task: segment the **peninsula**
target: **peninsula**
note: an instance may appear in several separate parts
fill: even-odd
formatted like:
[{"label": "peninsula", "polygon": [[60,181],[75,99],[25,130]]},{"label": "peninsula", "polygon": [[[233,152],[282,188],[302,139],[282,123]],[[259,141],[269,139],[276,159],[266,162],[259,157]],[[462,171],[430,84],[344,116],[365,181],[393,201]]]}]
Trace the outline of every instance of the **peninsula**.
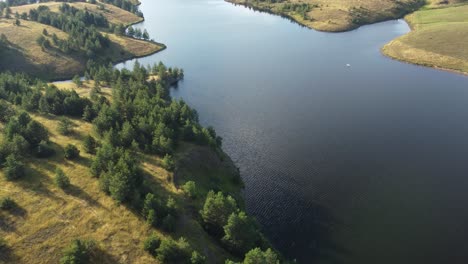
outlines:
[{"label": "peninsula", "polygon": [[468,43],[468,0],[403,0],[399,1],[387,0],[370,0],[360,1],[335,0],[331,1],[323,0],[226,0],[229,2],[276,14],[287,17],[302,25],[319,31],[338,32],[353,30],[363,25],[404,17],[411,27],[412,32],[397,39],[386,45],[382,50],[384,54],[392,58],[411,63],[468,74],[468,51],[466,43]]}]

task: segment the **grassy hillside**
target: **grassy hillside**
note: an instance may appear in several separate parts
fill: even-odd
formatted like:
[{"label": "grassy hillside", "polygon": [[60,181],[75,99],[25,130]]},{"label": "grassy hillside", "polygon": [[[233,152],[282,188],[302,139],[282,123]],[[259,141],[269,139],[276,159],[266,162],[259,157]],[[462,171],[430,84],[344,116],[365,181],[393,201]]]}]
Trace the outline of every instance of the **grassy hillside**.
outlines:
[{"label": "grassy hillside", "polygon": [[286,16],[305,26],[318,30],[335,32],[351,30],[365,24],[401,17],[405,14],[414,10],[425,2],[421,0],[403,0],[399,1],[389,0],[267,0],[263,1],[255,0],[226,0],[235,4],[240,4],[281,15]]},{"label": "grassy hillside", "polygon": [[[76,2],[74,3],[68,3],[72,6],[83,10],[85,9],[93,13],[103,14],[111,23],[115,24],[119,24],[128,25],[137,23],[143,21],[143,18],[136,15],[132,13],[109,4],[100,3],[105,8],[101,9],[98,5],[82,2]],[[14,13],[18,12],[20,14],[24,12],[28,13],[31,9],[35,9],[39,6],[48,6],[52,11],[57,12],[59,11],[59,8],[62,2],[45,2],[47,3],[29,4],[31,5],[16,6],[11,8],[12,12]]]},{"label": "grassy hillside", "polygon": [[[7,39],[6,48],[1,53],[0,70],[8,70],[18,72],[25,72],[46,79],[68,79],[79,73],[83,73],[88,59],[83,52],[64,52],[57,45],[53,44],[49,48],[45,48],[38,42],[38,38],[42,36],[52,43],[52,35],[56,34],[61,42],[70,39],[69,34],[51,26],[29,20],[19,19],[20,25],[15,25],[16,18],[10,18],[0,18],[0,31]],[[121,34],[115,34],[106,28],[98,28],[99,32],[110,40],[109,47],[102,52],[98,52],[95,60],[117,62],[133,58],[146,56],[164,49],[164,45],[149,41],[128,37]],[[97,5],[79,2],[70,4],[70,6],[96,14],[102,14],[112,26],[121,25],[125,26],[142,21],[142,18],[134,14],[111,5],[103,4],[104,10]],[[45,3],[11,7],[12,14],[28,14],[30,10],[43,6],[49,7],[50,11],[58,14],[61,2],[50,2]],[[47,36],[42,33],[44,29],[48,32]]]},{"label": "grassy hillside", "polygon": [[[0,236],[6,241],[7,249],[0,247],[0,263],[58,263],[64,249],[75,239],[93,240],[97,243],[97,248],[91,259],[91,263],[159,263],[156,259],[142,249],[144,241],[150,234],[156,234],[161,238],[173,238],[186,237],[191,246],[207,257],[208,263],[223,263],[226,258],[234,258],[211,236],[202,227],[199,220],[199,210],[202,206],[206,193],[213,188],[229,193],[240,199],[241,182],[233,183],[233,179],[238,179],[238,172],[228,157],[215,152],[212,148],[183,142],[175,151],[177,173],[168,171],[162,167],[162,157],[141,152],[135,153],[142,162],[141,167],[144,176],[145,188],[153,190],[159,197],[173,197],[178,205],[178,215],[174,233],[156,229],[149,225],[142,215],[130,205],[118,203],[101,190],[98,178],[92,176],[90,169],[94,155],[87,154],[83,146],[83,140],[88,134],[100,138],[93,128],[93,124],[77,118],[69,118],[74,125],[71,134],[65,135],[58,132],[60,117],[50,114],[30,113],[32,118],[44,126],[49,132],[49,144],[56,152],[52,157],[45,159],[28,156],[24,159],[27,169],[24,177],[15,181],[6,181],[4,168],[0,173],[0,198],[8,197],[16,201],[15,209],[10,211],[0,210]],[[68,83],[57,84],[60,90],[76,89],[81,97],[90,97],[94,81],[84,83],[80,86]],[[58,187],[54,179],[58,167],[70,178],[71,186],[64,190]],[[196,181],[198,186],[196,198],[188,198],[180,186],[189,180]],[[77,160],[65,159],[64,150],[69,143],[78,146],[81,154]],[[111,98],[110,87],[100,87],[100,94]],[[5,141],[5,124],[0,124],[0,141]],[[16,110],[21,111],[21,107],[15,106]]]},{"label": "grassy hillside", "polygon": [[407,16],[406,19],[411,26],[412,31],[408,34],[396,39],[384,46],[383,53],[393,58],[404,61],[421,65],[468,73],[468,2],[454,2],[451,4],[436,4],[434,0],[425,8],[412,14]]},{"label": "grassy hillside", "polygon": [[[63,149],[69,143],[81,146],[82,137],[92,132],[92,125],[81,120],[72,120],[75,126],[74,133],[69,136],[62,136],[56,132],[58,122],[56,117],[45,115],[32,116],[47,127],[51,134],[51,141],[58,154],[50,159],[31,159],[26,162],[31,165],[26,178],[18,182],[7,182],[0,172],[0,197],[8,196],[17,201],[19,209],[14,214],[1,213],[2,228],[0,234],[7,241],[12,253],[7,259],[6,263],[58,263],[63,249],[74,239],[79,238],[96,240],[103,253],[102,258],[93,259],[93,263],[157,263],[154,259],[141,248],[145,238],[154,231],[139,215],[123,205],[119,205],[100,190],[98,180],[90,175],[89,170],[91,155],[85,153],[81,147],[82,157],[76,161],[67,161],[63,155]],[[174,237],[185,236],[201,251],[210,256],[214,263],[220,263],[228,254],[214,242],[212,238],[205,233],[194,217],[188,205],[178,223]],[[143,155],[143,167],[149,178],[158,187],[159,193],[176,197],[179,201],[184,199],[182,191],[174,184],[172,174],[159,166],[160,157]],[[70,177],[72,186],[69,191],[64,191],[54,185],[53,179],[56,168],[60,168]],[[180,150],[178,155],[189,156],[207,155],[213,157],[209,149],[192,145],[188,145]],[[217,164],[206,164],[206,166],[215,165],[214,169],[228,174],[232,173],[229,166],[225,167],[218,160]],[[191,171],[191,177],[204,176],[202,171],[197,171],[194,165],[182,169]],[[162,236],[168,235],[157,231]],[[8,256],[0,256],[2,260]],[[178,180],[184,183],[184,178]]]},{"label": "grassy hillside", "polygon": [[8,70],[18,72],[26,72],[38,76],[42,76],[47,79],[55,77],[61,78],[72,75],[72,73],[83,71],[85,62],[82,58],[74,56],[71,54],[65,54],[56,49],[44,50],[41,47],[36,41],[45,28],[51,34],[56,34],[59,38],[63,40],[68,38],[68,34],[53,27],[25,20],[21,20],[21,26],[14,26],[14,19],[10,19],[0,18],[0,33],[5,35],[8,41],[8,49],[3,50],[2,54],[2,58],[0,62],[0,71]]}]

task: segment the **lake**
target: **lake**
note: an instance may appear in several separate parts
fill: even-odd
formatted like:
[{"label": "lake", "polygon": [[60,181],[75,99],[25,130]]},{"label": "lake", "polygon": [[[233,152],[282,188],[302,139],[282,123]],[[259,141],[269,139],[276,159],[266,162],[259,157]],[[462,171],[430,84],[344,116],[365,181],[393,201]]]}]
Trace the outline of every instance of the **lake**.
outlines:
[{"label": "lake", "polygon": [[[167,65],[185,69],[185,78],[172,93],[174,97],[183,99],[199,112],[202,124],[213,126],[224,139],[224,149],[236,163],[246,184],[245,194],[247,210],[256,217],[275,246],[290,258],[302,263],[402,264],[427,263],[466,264],[468,258],[468,77],[394,61],[383,56],[379,50],[385,43],[409,31],[408,25],[402,20],[386,22],[363,27],[347,33],[325,33],[307,29],[280,17],[255,11],[218,0],[143,0],[141,7],[147,20],[138,26],[148,30],[152,38],[167,45],[167,50],[139,60],[143,65],[162,61]],[[132,60],[117,67],[132,67]]]}]

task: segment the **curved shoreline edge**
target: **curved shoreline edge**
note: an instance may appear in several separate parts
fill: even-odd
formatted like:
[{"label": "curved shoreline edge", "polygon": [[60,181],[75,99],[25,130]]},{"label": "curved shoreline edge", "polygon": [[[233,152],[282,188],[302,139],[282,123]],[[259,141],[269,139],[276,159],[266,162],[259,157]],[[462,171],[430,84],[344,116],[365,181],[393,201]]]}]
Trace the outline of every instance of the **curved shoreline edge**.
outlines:
[{"label": "curved shoreline edge", "polygon": [[[387,47],[390,45],[394,44],[398,39],[397,37],[396,39],[392,40],[380,48],[380,52],[385,56],[390,59],[400,62],[413,65],[427,68],[431,68],[439,71],[443,71],[460,75],[467,76],[468,76],[468,72],[442,67],[432,63],[425,63],[419,62],[412,60],[403,58],[396,55],[391,54],[388,49]],[[412,32],[410,32],[402,36],[405,36],[411,33]]]},{"label": "curved shoreline edge", "polygon": [[[370,25],[382,22],[400,19],[404,19],[410,28],[411,31],[390,41],[380,48],[381,53],[388,58],[401,62],[410,64],[434,69],[444,71],[461,75],[468,76],[468,71],[459,70],[441,66],[434,62],[421,62],[405,58],[392,53],[388,48],[391,45],[395,44],[399,39],[416,31],[415,26],[407,19],[408,15],[413,14],[419,10],[415,11],[400,17],[382,17],[361,25],[355,24],[350,24],[346,27],[341,29],[326,30],[318,28],[300,21],[293,16],[266,8],[259,7],[245,2],[241,2],[234,0],[224,0],[236,6],[239,5],[257,11],[279,16],[289,20],[292,22],[304,27],[321,32],[336,33],[346,32],[358,29],[362,26]],[[457,60],[459,59],[435,53],[433,54],[448,60],[451,59]],[[421,52],[432,53],[429,51],[421,50]]]},{"label": "curved shoreline edge", "polygon": [[[433,60],[437,59],[448,61],[457,61],[462,64],[468,64],[468,62],[458,58],[433,52],[429,50],[421,49],[416,48],[404,43],[400,40],[418,31],[416,25],[406,16],[403,18],[410,28],[409,32],[394,39],[384,45],[380,50],[383,55],[391,59],[401,62],[442,71],[448,72],[465,76],[468,76],[468,71],[461,70],[442,66]],[[418,52],[418,54],[411,57],[402,55],[405,52],[409,53],[412,52]],[[420,55],[425,55],[431,59],[427,59],[423,61],[418,61],[416,57],[424,57]],[[398,45],[407,47],[394,47]]]}]

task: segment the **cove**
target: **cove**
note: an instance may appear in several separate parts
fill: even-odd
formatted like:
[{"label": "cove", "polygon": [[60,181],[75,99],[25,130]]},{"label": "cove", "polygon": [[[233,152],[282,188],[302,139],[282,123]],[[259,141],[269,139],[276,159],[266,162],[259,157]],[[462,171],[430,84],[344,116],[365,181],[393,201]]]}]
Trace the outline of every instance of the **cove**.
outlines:
[{"label": "cove", "polygon": [[[198,111],[203,125],[212,125],[224,139],[223,147],[236,163],[246,184],[245,195],[248,211],[256,217],[275,246],[290,258],[302,263],[372,263],[389,264],[440,263],[463,264],[468,258],[468,117],[468,77],[394,61],[381,55],[380,48],[389,41],[409,31],[407,24],[401,20],[369,25],[347,33],[325,33],[307,29],[280,17],[255,11],[218,0],[142,0],[141,8],[147,19],[140,25],[148,30],[152,38],[167,45],[166,51],[137,60],[144,65],[162,61],[167,65],[184,68],[185,78],[171,94],[182,99]],[[134,60],[116,66],[132,68]]]}]

